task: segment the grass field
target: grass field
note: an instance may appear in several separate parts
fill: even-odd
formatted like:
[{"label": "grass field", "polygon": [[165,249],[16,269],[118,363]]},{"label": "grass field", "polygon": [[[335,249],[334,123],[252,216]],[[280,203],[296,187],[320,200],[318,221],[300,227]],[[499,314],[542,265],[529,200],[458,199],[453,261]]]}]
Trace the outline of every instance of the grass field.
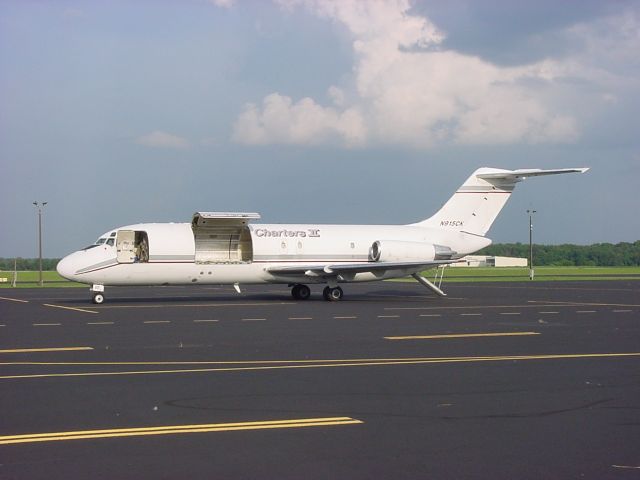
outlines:
[{"label": "grass field", "polygon": [[[86,285],[73,282],[71,282],[59,276],[57,272],[53,271],[43,271],[43,278],[44,286],[49,287],[86,287]],[[29,288],[38,287],[39,273],[38,271],[18,271],[16,288]],[[11,288],[14,272],[0,271],[0,288]],[[6,278],[6,282],[1,279]]]},{"label": "grass field", "polygon": [[[640,279],[640,267],[536,267],[534,271],[534,281],[583,280],[609,280]],[[445,267],[444,282],[483,282],[516,281],[529,281],[529,269],[525,267]],[[433,279],[435,274],[435,270],[423,272],[425,277]],[[407,279],[408,282],[414,279]]]},{"label": "grass field", "polygon": [[[640,267],[536,267],[534,281],[607,280],[640,279]],[[529,269],[524,267],[446,267],[443,283],[462,282],[489,282],[512,281],[529,281]],[[56,271],[47,271],[43,272],[44,287],[83,287],[87,285],[68,281],[59,276]],[[18,282],[16,288],[30,288],[37,287],[39,274],[37,271],[20,271],[18,275]],[[0,288],[12,288],[13,272],[0,272],[0,284]],[[433,280],[435,273],[435,269],[422,273],[429,279]],[[399,281],[415,281],[410,278],[396,280]],[[7,278],[6,282],[1,280]]]}]

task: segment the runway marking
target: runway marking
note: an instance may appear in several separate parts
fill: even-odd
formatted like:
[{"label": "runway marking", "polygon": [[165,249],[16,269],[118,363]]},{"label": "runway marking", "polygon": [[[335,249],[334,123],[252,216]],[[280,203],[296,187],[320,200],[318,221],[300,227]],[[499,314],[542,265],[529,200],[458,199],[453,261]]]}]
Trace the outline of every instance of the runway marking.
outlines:
[{"label": "runway marking", "polygon": [[214,307],[229,307],[274,306],[288,305],[292,306],[297,304],[293,302],[264,302],[262,303],[211,303],[189,304],[174,304],[168,303],[169,304],[136,305],[102,305],[98,307],[92,307],[98,309],[115,309],[138,308],[191,308]]},{"label": "runway marking", "polygon": [[171,323],[171,321],[165,320],[152,320],[150,321],[143,321],[144,324],[164,324]]},{"label": "runway marking", "polygon": [[87,325],[112,325],[115,323],[113,322],[106,321],[102,322],[87,322]]},{"label": "runway marking", "polygon": [[640,466],[635,466],[617,465],[612,465],[613,468],[628,469],[640,469]]},{"label": "runway marking", "polygon": [[[45,374],[11,375],[0,376],[0,380],[7,380],[64,377],[86,377],[109,376],[142,375],[177,374],[238,372],[319,368],[336,368],[368,366],[407,365],[454,363],[466,363],[539,360],[553,360],[602,358],[640,357],[640,352],[632,352],[628,353],[601,353],[579,354],[553,354],[514,356],[458,357],[425,357],[419,358],[330,360],[314,361],[310,364],[303,360],[289,362],[281,361],[252,362],[257,366],[210,368],[154,370],[95,372],[57,373]],[[1,365],[23,365],[36,363],[16,362],[10,363],[2,362]],[[282,365],[269,365],[269,363],[289,363]],[[100,365],[109,365],[112,363],[106,362]],[[329,363],[314,363],[316,362],[331,362]],[[155,364],[149,361],[148,365]],[[181,362],[174,362],[175,365]],[[235,362],[239,364],[244,362]]]},{"label": "runway marking", "polygon": [[56,305],[52,304],[42,304],[45,306],[69,310],[82,312],[87,313],[98,314],[99,312],[92,310],[85,309],[81,308],[72,307]]},{"label": "runway marking", "polygon": [[91,347],[82,346],[84,347],[67,347],[45,348],[34,348],[18,349],[14,349],[0,350],[0,353],[21,353],[44,352],[72,351],[80,351],[95,350]]},{"label": "runway marking", "polygon": [[337,319],[355,319],[359,317],[355,316],[335,316],[332,318]]},{"label": "runway marking", "polygon": [[165,426],[93,430],[41,433],[0,436],[0,444],[10,444],[92,439],[122,437],[157,435],[214,432],[269,429],[316,427],[357,424],[363,424],[363,421],[349,417],[328,417],[326,418],[312,418],[250,422],[210,424],[182,425]]},{"label": "runway marking", "polygon": [[556,311],[541,311],[536,313],[540,314],[557,314],[560,312]]},{"label": "runway marking", "polygon": [[313,320],[313,317],[288,317],[289,320]]},{"label": "runway marking", "polygon": [[210,323],[219,322],[219,320],[215,319],[196,319],[198,320],[193,320],[194,323]]},{"label": "runway marking", "polygon": [[25,300],[12,298],[6,297],[0,297],[0,299],[10,301],[22,303],[29,303],[29,301]]},{"label": "runway marking", "polygon": [[378,315],[377,318],[399,318],[399,315]]},{"label": "runway marking", "polygon": [[629,304],[607,303],[601,303],[579,302],[572,302],[550,301],[541,301],[529,300],[528,303],[538,303],[553,304],[556,306],[608,306],[631,307],[640,307],[640,304]]},{"label": "runway marking", "polygon": [[614,310],[616,309],[612,310],[615,313],[625,313],[632,312],[632,310],[622,309],[624,310]]},{"label": "runway marking", "polygon": [[521,315],[521,312],[500,312],[500,315]]},{"label": "runway marking", "polygon": [[421,314],[418,316],[423,317],[441,317],[441,314]]},{"label": "runway marking", "polygon": [[40,326],[60,326],[63,324],[59,323],[34,323],[31,325],[35,327]]},{"label": "runway marking", "polygon": [[480,316],[483,314],[481,313],[461,313],[460,316]]},{"label": "runway marking", "polygon": [[264,318],[242,318],[241,321],[265,321],[268,319]]},{"label": "runway marking", "polygon": [[518,336],[537,335],[541,334],[537,332],[508,332],[504,333],[491,333],[469,334],[453,334],[433,335],[411,336],[403,336],[383,337],[388,340],[402,340],[425,339],[440,339],[463,338],[486,337]]},{"label": "runway marking", "polygon": [[596,311],[594,310],[579,310],[577,311],[575,312],[577,313],[581,313],[579,314],[588,313],[596,313]]}]

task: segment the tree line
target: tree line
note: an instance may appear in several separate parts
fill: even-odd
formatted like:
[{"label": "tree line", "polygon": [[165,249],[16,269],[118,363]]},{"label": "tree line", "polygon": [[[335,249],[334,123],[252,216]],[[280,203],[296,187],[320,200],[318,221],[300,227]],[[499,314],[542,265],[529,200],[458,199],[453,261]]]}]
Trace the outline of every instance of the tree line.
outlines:
[{"label": "tree line", "polygon": [[[19,271],[39,271],[39,258],[0,258],[0,270],[7,271],[14,271],[14,261],[16,264],[16,269]],[[54,258],[42,258],[42,267],[44,271],[48,271],[55,270],[55,268],[60,259]]]},{"label": "tree line", "polygon": [[[575,245],[571,244],[553,245],[533,245],[533,264],[540,266],[640,266],[640,240],[632,243],[624,242],[615,244],[607,243],[601,243],[589,245]],[[516,243],[490,245],[476,254],[479,255],[519,257],[529,257],[529,244]]]},{"label": "tree line", "polygon": [[[632,243],[624,242],[615,244],[607,243],[601,243],[590,245],[575,245],[571,244],[553,245],[533,245],[534,265],[541,266],[640,266],[640,240]],[[478,252],[477,255],[520,257],[529,257],[529,245],[521,243],[507,243],[505,244],[494,244]],[[0,270],[9,271],[14,270],[14,261],[17,261],[17,270],[22,271],[28,270],[35,271],[39,270],[39,262],[37,258],[0,258]],[[53,270],[60,259],[54,258],[48,258],[42,260],[43,270]]]}]

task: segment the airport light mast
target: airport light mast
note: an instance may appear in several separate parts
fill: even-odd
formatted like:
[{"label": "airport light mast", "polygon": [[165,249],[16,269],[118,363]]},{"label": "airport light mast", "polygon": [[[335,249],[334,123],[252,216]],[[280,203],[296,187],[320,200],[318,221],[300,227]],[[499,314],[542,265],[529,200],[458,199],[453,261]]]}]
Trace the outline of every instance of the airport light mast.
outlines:
[{"label": "airport light mast", "polygon": [[532,217],[536,212],[536,210],[529,210],[525,210],[529,216],[529,276],[530,280],[534,279],[533,255],[532,233],[533,231],[532,222]]},{"label": "airport light mast", "polygon": [[39,256],[39,284],[42,288],[43,284],[42,258],[42,209],[46,206],[48,202],[44,202],[40,203],[34,200],[33,204],[38,210],[38,222]]}]

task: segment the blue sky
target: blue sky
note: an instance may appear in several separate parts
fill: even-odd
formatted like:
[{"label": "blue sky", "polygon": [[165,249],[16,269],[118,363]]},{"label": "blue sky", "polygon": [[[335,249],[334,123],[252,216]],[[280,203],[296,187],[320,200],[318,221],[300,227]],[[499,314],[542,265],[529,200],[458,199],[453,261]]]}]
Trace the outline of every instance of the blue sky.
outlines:
[{"label": "blue sky", "polygon": [[530,180],[520,185],[487,236],[498,242],[528,241],[526,208],[536,208],[535,240],[542,243],[581,243],[634,241],[640,238],[638,187],[640,183],[640,54],[640,3],[628,1],[388,1],[256,0],[96,2],[3,1],[0,12],[0,257],[37,256],[37,217],[32,201],[48,201],[44,216],[45,256],[58,257],[94,241],[99,234],[116,226],[145,221],[189,221],[194,211],[259,211],[265,222],[346,223],[407,223],[426,218],[438,208],[476,167],[514,168],[593,167],[588,174]]}]

